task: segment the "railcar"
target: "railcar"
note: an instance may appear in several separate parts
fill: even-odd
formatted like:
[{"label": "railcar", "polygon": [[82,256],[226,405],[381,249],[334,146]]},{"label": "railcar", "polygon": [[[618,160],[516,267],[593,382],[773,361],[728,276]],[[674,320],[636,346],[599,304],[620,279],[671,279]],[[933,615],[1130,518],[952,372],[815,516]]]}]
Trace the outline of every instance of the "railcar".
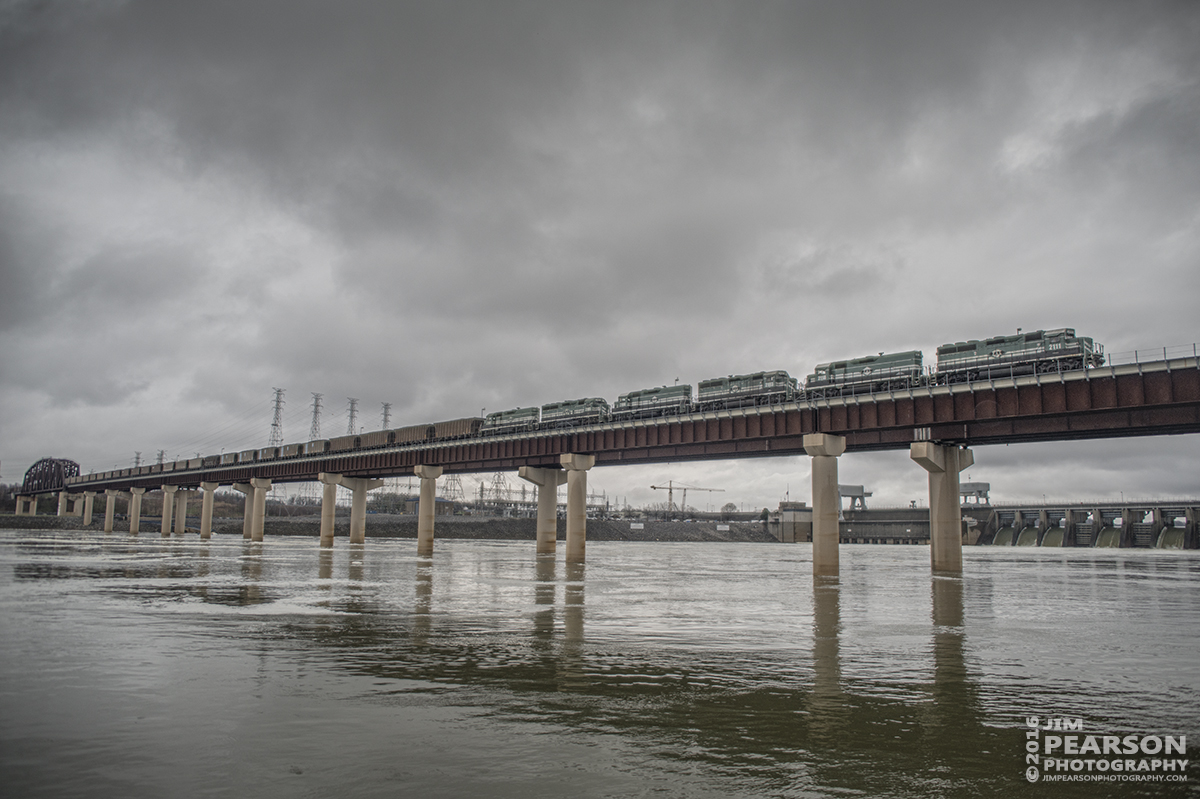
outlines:
[{"label": "railcar", "polygon": [[428,437],[440,440],[472,437],[480,434],[481,430],[485,423],[485,419],[480,417],[468,417],[440,422],[432,426],[433,434]]},{"label": "railcar", "polygon": [[299,443],[284,445],[282,449],[282,457],[288,458],[293,457],[297,457],[304,454],[304,444]]},{"label": "railcar", "polygon": [[1019,331],[1014,335],[944,344],[937,349],[937,366],[933,379],[939,384],[959,383],[982,379],[1070,371],[1101,366],[1106,362],[1102,346],[1089,337],[1078,337],[1072,327],[1049,330],[1039,330],[1026,333]]},{"label": "railcar", "polygon": [[733,375],[705,380],[698,383],[696,402],[699,410],[707,411],[783,403],[795,400],[798,388],[796,379],[791,377],[787,371],[760,372],[744,375]]},{"label": "railcar", "polygon": [[684,385],[664,386],[639,390],[620,395],[612,408],[612,420],[617,421],[685,414],[690,411],[692,403],[692,387],[689,383]]},{"label": "railcar", "polygon": [[378,430],[361,434],[358,447],[363,449],[384,447],[391,443],[393,439],[393,432],[390,430]]},{"label": "railcar", "polygon": [[322,454],[329,451],[330,444],[329,440],[315,440],[304,443],[304,454],[309,455]]},{"label": "railcar", "polygon": [[531,430],[540,423],[540,407],[527,407],[487,414],[484,419],[479,432],[484,435],[494,435]]},{"label": "railcar", "polygon": [[393,440],[395,444],[409,444],[423,441],[433,437],[434,425],[421,424],[398,428],[392,431],[394,435]]},{"label": "railcar", "polygon": [[811,399],[897,390],[923,384],[923,353],[919,351],[907,351],[818,364],[812,374],[808,375],[805,382],[805,395]]},{"label": "railcar", "polygon": [[601,423],[610,419],[611,409],[608,402],[602,398],[584,398],[573,400],[567,400],[541,405],[541,423],[543,428],[561,428],[589,424]]},{"label": "railcar", "polygon": [[361,437],[358,435],[347,435],[329,439],[329,443],[328,452],[342,452],[357,449],[361,446]]}]

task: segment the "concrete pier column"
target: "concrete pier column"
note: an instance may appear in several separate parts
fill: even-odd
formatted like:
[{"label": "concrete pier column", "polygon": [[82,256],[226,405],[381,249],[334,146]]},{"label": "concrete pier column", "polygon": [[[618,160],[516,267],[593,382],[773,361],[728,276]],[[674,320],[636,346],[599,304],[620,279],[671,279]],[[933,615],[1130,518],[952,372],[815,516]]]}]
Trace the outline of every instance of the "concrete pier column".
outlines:
[{"label": "concrete pier column", "polygon": [[538,498],[536,532],[536,554],[553,554],[556,550],[557,526],[557,488],[567,482],[567,472],[561,469],[539,468],[523,466],[518,471],[519,477],[538,486]]},{"label": "concrete pier column", "polygon": [[83,507],[81,517],[84,525],[89,527],[92,522],[94,514],[94,502],[97,492],[93,491],[85,491],[83,498]]},{"label": "concrete pier column", "polygon": [[70,503],[70,508],[69,515],[77,517],[82,517],[83,513],[83,507],[84,497],[80,495],[68,495],[68,499]]},{"label": "concrete pier column", "polygon": [[233,483],[233,489],[245,495],[244,506],[243,531],[243,540],[250,540],[251,536],[251,522],[253,511],[253,500],[254,488],[248,483]]},{"label": "concrete pier column", "polygon": [[845,451],[846,441],[844,437],[818,433],[804,435],[803,442],[806,452],[812,459],[811,469],[813,513],[812,548],[814,577],[839,577],[839,545],[840,531],[839,522],[840,502],[838,490],[838,467],[837,458]]},{"label": "concrete pier column", "polygon": [[341,484],[352,491],[352,497],[350,527],[350,544],[365,544],[365,525],[367,492],[383,485],[384,481],[380,479],[346,477],[342,475]]},{"label": "concrete pier column", "polygon": [[328,548],[333,546],[335,525],[336,495],[337,486],[341,484],[342,474],[318,473],[318,480],[323,486],[321,510],[320,537],[320,547]]},{"label": "concrete pier column", "polygon": [[130,496],[128,513],[130,525],[130,533],[134,535],[139,533],[142,498],[147,489],[140,487],[132,487],[130,490]]},{"label": "concrete pier column", "polygon": [[559,462],[567,474],[566,546],[565,560],[569,563],[581,563],[585,562],[586,532],[587,471],[595,465],[595,456],[582,454],[562,454]]},{"label": "concrete pier column", "polygon": [[265,478],[251,478],[250,483],[253,489],[253,514],[251,520],[251,541],[262,541],[264,528],[266,492],[271,488],[272,480]]},{"label": "concrete pier column", "polygon": [[220,484],[217,482],[201,482],[200,486],[203,492],[200,525],[200,535],[201,539],[210,539],[212,531],[212,517],[215,493]]},{"label": "concrete pier column", "polygon": [[431,556],[433,552],[434,536],[434,526],[436,510],[436,480],[443,472],[443,466],[419,465],[414,468],[414,474],[420,478],[420,490],[418,506],[418,556]]},{"label": "concrete pier column", "polygon": [[62,517],[67,515],[67,511],[68,493],[64,489],[63,491],[58,492],[58,497],[57,516]]},{"label": "concrete pier column", "polygon": [[41,496],[35,494],[27,498],[28,500],[28,515],[33,516],[37,516],[37,509],[40,497]]},{"label": "concrete pier column", "polygon": [[33,515],[29,510],[32,499],[31,497],[21,496],[16,496],[15,514],[16,516]]},{"label": "concrete pier column", "polygon": [[174,507],[175,494],[178,490],[179,486],[173,485],[162,485],[161,489],[163,493],[161,527],[161,535],[164,537],[170,536],[171,531]]},{"label": "concrete pier column", "polygon": [[175,515],[174,532],[178,535],[183,535],[186,531],[187,504],[190,491],[185,489],[178,492],[175,499]]},{"label": "concrete pier column", "polygon": [[959,486],[959,472],[973,464],[973,453],[969,449],[926,441],[912,443],[909,456],[929,473],[931,569],[934,573],[962,574],[962,525]]},{"label": "concrete pier column", "polygon": [[115,507],[116,499],[123,493],[113,489],[105,489],[106,500],[106,504],[104,525],[103,529],[105,533],[111,533],[114,527]]}]

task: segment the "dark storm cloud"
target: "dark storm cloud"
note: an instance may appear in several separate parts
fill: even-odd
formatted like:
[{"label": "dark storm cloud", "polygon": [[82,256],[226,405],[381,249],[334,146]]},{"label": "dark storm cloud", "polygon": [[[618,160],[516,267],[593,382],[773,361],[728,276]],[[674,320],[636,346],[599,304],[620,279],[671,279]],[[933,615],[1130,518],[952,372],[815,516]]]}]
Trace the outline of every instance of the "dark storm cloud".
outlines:
[{"label": "dark storm cloud", "polygon": [[[1073,325],[1119,348],[1196,338],[1197,245],[1200,12],[1187,3],[544,3],[97,2],[0,4],[0,341],[7,354],[0,386],[5,443],[28,456],[27,428],[52,429],[55,408],[105,407],[111,436],[94,447],[120,450],[132,418],[145,440],[172,439],[180,417],[203,429],[262,401],[272,386],[394,403],[397,420],[414,421],[549,401],[765,368],[805,374],[819,361],[1026,329]],[[87,381],[45,364],[79,351],[85,341],[104,363]],[[890,484],[892,461],[863,475]]]}]

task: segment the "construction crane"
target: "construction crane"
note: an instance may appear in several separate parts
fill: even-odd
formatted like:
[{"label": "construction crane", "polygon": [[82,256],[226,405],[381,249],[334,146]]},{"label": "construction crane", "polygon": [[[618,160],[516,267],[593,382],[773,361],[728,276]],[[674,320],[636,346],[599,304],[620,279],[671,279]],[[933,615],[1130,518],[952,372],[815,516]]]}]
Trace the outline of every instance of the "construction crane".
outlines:
[{"label": "construction crane", "polygon": [[698,487],[681,484],[677,484],[672,481],[668,481],[668,486],[649,486],[654,490],[668,490],[668,513],[674,512],[676,508],[673,502],[673,493],[675,488],[680,488],[681,492],[681,504],[679,510],[682,512],[686,510],[686,494],[688,490],[696,491],[715,492],[724,492],[724,489],[715,489]]}]

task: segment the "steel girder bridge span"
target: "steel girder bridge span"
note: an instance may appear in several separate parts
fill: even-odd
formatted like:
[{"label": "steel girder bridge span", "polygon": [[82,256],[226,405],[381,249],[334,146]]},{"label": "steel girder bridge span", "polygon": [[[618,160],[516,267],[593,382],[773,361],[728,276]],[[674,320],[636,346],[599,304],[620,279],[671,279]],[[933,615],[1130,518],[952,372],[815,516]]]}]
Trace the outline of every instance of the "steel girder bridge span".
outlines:
[{"label": "steel girder bridge span", "polygon": [[[130,496],[130,532],[137,532],[140,495],[155,488],[186,503],[187,491],[202,490],[201,536],[210,536],[213,491],[225,484],[247,494],[244,537],[261,541],[266,491],[276,482],[318,481],[324,485],[321,546],[332,546],[334,497],[338,484],[352,490],[351,543],[365,540],[366,493],[382,485],[382,478],[415,474],[421,478],[417,550],[422,554],[433,553],[435,481],[443,474],[512,470],[539,488],[537,552],[554,552],[554,510],[558,486],[567,483],[567,560],[583,561],[586,536],[586,474],[593,466],[791,455],[812,457],[813,565],[815,576],[838,575],[838,459],[843,453],[903,449],[928,473],[932,570],[939,573],[961,574],[962,521],[959,500],[959,472],[975,462],[970,446],[1200,433],[1200,370],[1196,356],[1158,361],[808,401],[503,435],[372,448],[201,468],[188,461],[70,477],[59,490],[67,495],[107,492],[106,530],[112,530],[112,504],[120,493]],[[170,531],[169,501],[164,501],[164,535]]]}]

